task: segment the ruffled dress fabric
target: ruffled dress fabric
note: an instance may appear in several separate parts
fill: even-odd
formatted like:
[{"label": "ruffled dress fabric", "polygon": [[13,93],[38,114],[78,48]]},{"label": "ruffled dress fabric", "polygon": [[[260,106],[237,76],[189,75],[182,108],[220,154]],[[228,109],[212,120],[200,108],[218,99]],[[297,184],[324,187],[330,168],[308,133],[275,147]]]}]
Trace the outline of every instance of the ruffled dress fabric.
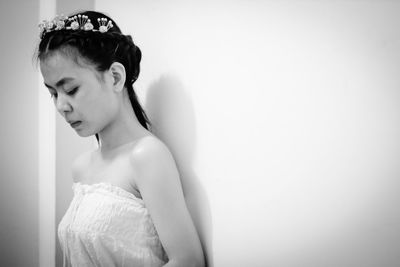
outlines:
[{"label": "ruffled dress fabric", "polygon": [[117,186],[103,182],[95,184],[74,183],[72,187],[74,195],[70,205],[58,226],[58,237],[63,253],[63,267],[69,267],[95,267],[155,267],[162,266],[168,262],[168,258],[162,245],[148,211],[143,200]]}]

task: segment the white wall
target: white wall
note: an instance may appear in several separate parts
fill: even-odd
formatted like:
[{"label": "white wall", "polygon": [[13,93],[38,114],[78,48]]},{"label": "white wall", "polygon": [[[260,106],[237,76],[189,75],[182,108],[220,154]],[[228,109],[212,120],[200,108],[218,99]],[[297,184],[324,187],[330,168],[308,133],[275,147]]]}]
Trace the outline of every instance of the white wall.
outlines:
[{"label": "white wall", "polygon": [[0,37],[0,149],[1,156],[0,165],[0,266],[20,267],[25,266],[39,267],[39,222],[38,163],[38,92],[37,88],[38,76],[33,67],[31,60],[36,42],[39,17],[39,1],[21,1],[1,0],[0,5],[0,24],[2,25]]},{"label": "white wall", "polygon": [[203,241],[210,250],[209,259],[216,267],[252,266],[301,267],[398,266],[400,262],[400,209],[398,204],[400,196],[399,140],[400,120],[400,30],[400,2],[390,1],[132,1],[125,0],[113,1],[97,0],[95,6],[98,11],[105,11],[116,20],[123,31],[130,34],[143,52],[142,71],[136,87],[161,137],[170,145],[177,159],[184,183],[188,190],[187,198]]}]

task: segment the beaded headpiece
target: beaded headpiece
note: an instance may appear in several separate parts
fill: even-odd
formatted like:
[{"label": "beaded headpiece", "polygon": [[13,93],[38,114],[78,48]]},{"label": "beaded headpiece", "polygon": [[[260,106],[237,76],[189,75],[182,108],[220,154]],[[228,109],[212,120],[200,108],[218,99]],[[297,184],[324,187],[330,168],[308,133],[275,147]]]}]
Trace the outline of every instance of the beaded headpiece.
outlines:
[{"label": "beaded headpiece", "polygon": [[79,14],[74,16],[70,17],[63,15],[57,15],[52,21],[44,20],[38,25],[40,30],[40,38],[43,38],[44,34],[48,32],[59,30],[77,30],[94,31],[98,31],[102,33],[106,32],[113,27],[112,21],[105,18],[98,18],[97,20],[99,25],[99,29],[95,29],[88,16]]}]

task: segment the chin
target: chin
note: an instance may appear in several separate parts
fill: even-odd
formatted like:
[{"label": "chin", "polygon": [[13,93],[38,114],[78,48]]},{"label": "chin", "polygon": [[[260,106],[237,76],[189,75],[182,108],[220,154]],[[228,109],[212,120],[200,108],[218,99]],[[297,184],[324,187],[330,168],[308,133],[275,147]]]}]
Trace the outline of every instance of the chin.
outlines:
[{"label": "chin", "polygon": [[89,131],[85,131],[84,129],[76,129],[76,133],[81,137],[88,137],[94,135],[96,134]]},{"label": "chin", "polygon": [[81,137],[88,137],[93,135],[95,134],[90,134],[82,133],[78,132],[77,134]]}]

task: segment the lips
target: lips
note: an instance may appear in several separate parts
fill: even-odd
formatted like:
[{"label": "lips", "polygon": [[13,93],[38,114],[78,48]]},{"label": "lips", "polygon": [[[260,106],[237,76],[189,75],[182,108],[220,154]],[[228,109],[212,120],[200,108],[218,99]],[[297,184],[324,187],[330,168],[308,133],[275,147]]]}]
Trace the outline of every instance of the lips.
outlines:
[{"label": "lips", "polygon": [[71,127],[75,127],[79,125],[80,125],[81,121],[71,121],[69,122],[71,126]]}]

